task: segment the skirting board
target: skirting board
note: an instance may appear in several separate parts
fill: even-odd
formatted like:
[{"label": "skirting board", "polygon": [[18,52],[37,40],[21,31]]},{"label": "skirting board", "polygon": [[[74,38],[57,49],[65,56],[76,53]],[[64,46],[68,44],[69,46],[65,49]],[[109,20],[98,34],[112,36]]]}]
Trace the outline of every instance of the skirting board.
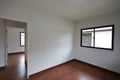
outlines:
[{"label": "skirting board", "polygon": [[8,55],[16,54],[20,54],[25,52],[14,52],[12,53],[8,53]]},{"label": "skirting board", "polygon": [[102,69],[103,70],[111,73],[118,74],[120,75],[120,73],[109,70],[95,65],[82,61],[75,59],[73,59],[81,63],[95,67],[98,69]]},{"label": "skirting board", "polygon": [[0,66],[0,71],[5,69],[5,66],[1,67]]},{"label": "skirting board", "polygon": [[98,69],[106,71],[104,72],[109,72],[115,74],[120,75],[120,73],[114,72],[100,67],[93,65],[89,63],[84,62],[76,59],[72,59],[72,60],[65,62],[56,66],[54,66],[45,70],[41,71],[31,75],[30,76],[38,74],[49,70],[60,66],[73,61],[76,61],[81,63],[92,67],[96,67]]}]

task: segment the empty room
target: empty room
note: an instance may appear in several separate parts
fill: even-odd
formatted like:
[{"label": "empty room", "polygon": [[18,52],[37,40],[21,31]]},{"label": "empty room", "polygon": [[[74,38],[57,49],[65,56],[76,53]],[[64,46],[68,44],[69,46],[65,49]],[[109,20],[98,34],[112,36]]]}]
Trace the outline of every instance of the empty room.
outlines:
[{"label": "empty room", "polygon": [[[120,80],[120,0],[0,0],[0,80]],[[12,35],[17,35],[17,40],[13,40],[16,38]]]}]

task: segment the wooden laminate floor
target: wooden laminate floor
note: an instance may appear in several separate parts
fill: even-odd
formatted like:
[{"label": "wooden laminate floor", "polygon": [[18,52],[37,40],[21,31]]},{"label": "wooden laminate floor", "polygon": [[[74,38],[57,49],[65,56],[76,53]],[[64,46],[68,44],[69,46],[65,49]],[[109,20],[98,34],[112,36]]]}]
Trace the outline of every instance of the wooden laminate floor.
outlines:
[{"label": "wooden laminate floor", "polygon": [[16,54],[8,55],[8,66],[4,69],[0,70],[0,80],[26,80],[26,73],[25,64],[25,60],[24,53],[20,53],[22,54]]},{"label": "wooden laminate floor", "polygon": [[[50,69],[48,69],[39,73],[35,74],[31,76],[29,77],[31,78],[27,80],[120,80],[120,74],[119,74],[109,71],[93,66],[90,65],[76,60],[71,60],[73,61],[70,61],[61,65],[54,67]],[[9,60],[7,68],[0,71],[0,80],[26,80],[26,76],[25,65],[24,60],[25,62],[24,55],[25,54],[19,54],[15,55],[11,55],[9,56]]]},{"label": "wooden laminate floor", "polygon": [[97,67],[93,66],[90,65],[76,60],[73,60],[71,61],[56,67],[43,71],[34,75],[30,76],[30,79],[28,80],[120,80],[120,74],[114,73],[110,71],[105,70]]}]

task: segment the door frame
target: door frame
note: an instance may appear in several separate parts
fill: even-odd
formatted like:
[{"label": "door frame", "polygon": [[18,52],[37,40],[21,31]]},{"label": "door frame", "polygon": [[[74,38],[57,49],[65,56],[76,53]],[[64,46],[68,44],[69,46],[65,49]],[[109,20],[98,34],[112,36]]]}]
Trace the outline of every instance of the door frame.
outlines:
[{"label": "door frame", "polygon": [[8,64],[8,50],[7,52],[8,48],[8,39],[7,38],[8,34],[7,36],[8,32],[7,31],[6,20],[16,21],[20,22],[25,23],[25,28],[24,26],[25,34],[25,62],[26,74],[26,78],[29,78],[28,71],[28,25],[27,24],[29,23],[25,22],[24,22],[16,20],[8,19],[2,18],[0,18],[4,20],[4,43],[5,51],[4,49],[5,53],[5,56],[4,54],[5,58],[5,66],[9,65]]}]

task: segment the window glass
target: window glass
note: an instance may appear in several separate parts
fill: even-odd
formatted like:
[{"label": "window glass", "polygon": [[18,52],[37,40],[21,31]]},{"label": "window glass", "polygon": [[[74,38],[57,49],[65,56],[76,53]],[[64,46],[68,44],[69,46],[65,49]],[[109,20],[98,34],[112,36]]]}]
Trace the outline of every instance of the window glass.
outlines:
[{"label": "window glass", "polygon": [[108,25],[104,26],[90,28],[87,28],[81,29],[81,47],[86,47],[95,48],[104,49],[113,50],[114,35],[114,25]]},{"label": "window glass", "polygon": [[101,28],[95,29],[95,47],[109,48],[112,48],[112,43],[111,45],[112,41],[112,27],[108,27],[110,28]]},{"label": "window glass", "polygon": [[20,46],[25,46],[25,33],[24,32],[20,32]]},{"label": "window glass", "polygon": [[83,30],[82,33],[83,33],[82,36],[82,45],[89,46],[93,46],[93,41],[94,33],[94,29],[86,29],[88,30]]}]

